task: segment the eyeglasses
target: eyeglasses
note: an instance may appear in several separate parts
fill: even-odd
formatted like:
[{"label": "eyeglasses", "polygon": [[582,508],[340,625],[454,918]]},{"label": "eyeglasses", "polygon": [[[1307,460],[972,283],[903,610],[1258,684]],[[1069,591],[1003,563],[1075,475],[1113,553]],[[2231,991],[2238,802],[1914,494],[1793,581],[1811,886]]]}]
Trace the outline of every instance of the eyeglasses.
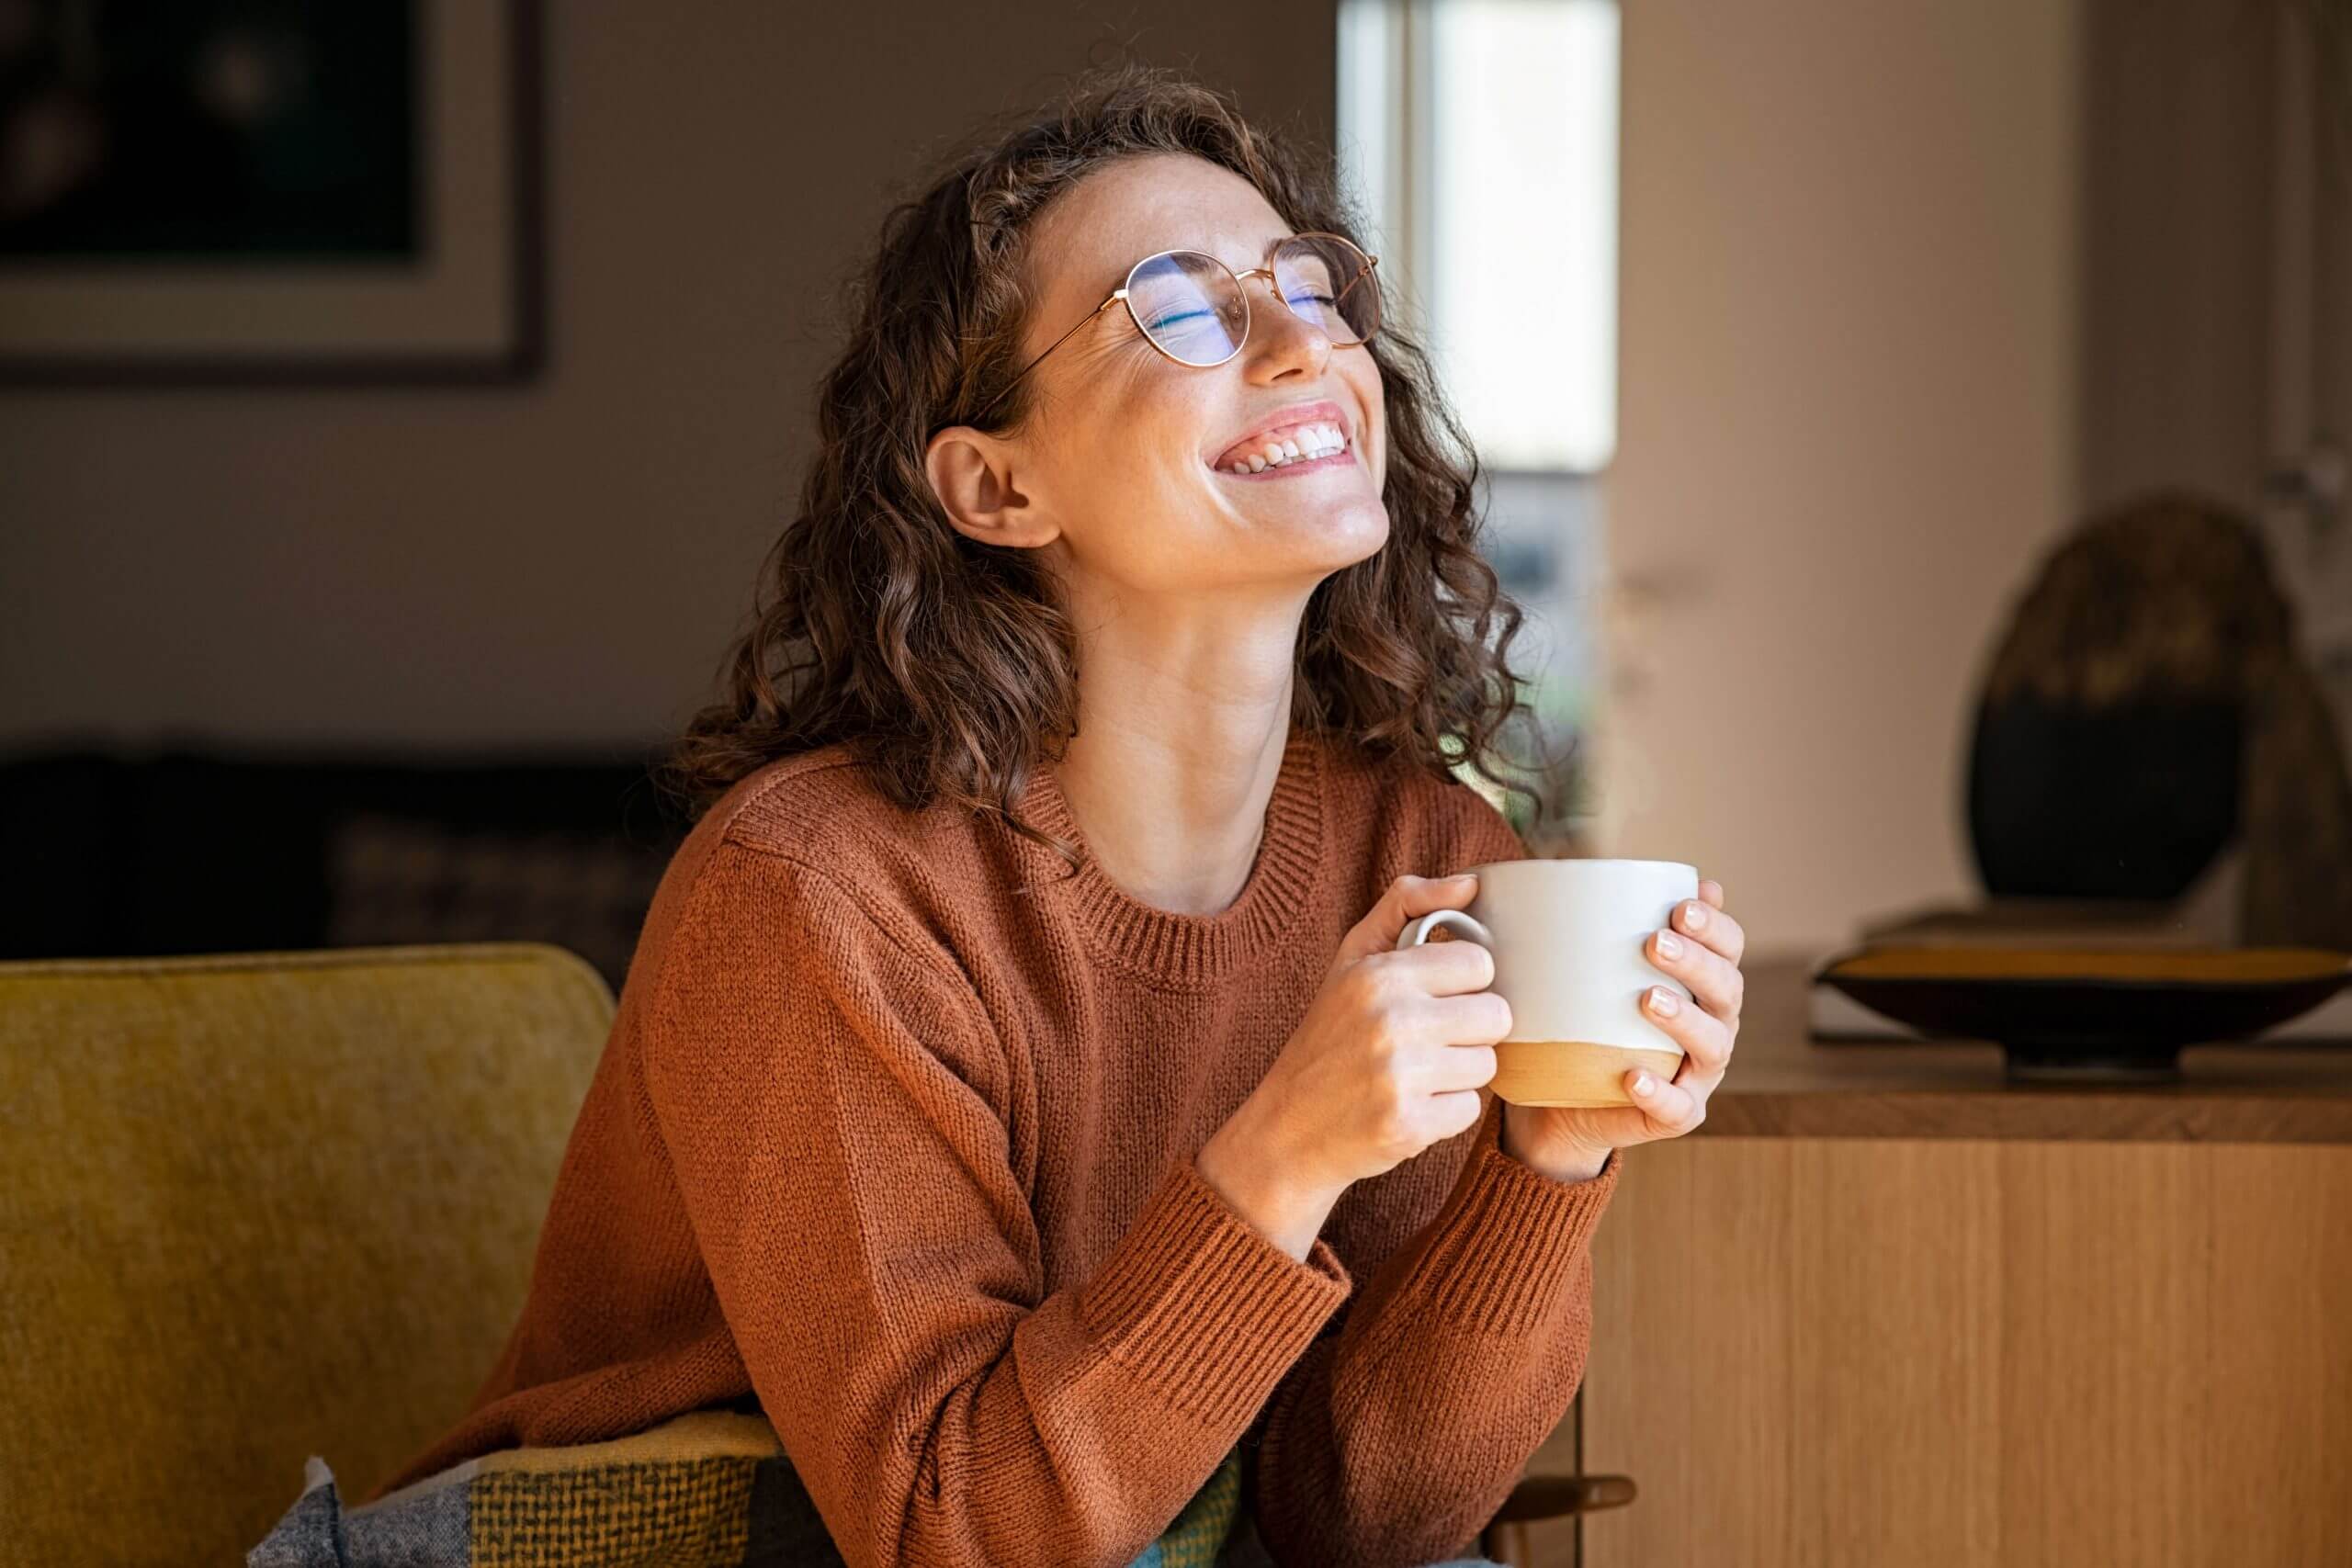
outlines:
[{"label": "eyeglasses", "polygon": [[1375,333],[1382,321],[1379,290],[1373,272],[1378,259],[1339,234],[1309,231],[1277,240],[1269,249],[1269,265],[1237,273],[1216,256],[1196,250],[1172,249],[1148,255],[1132,266],[1123,285],[1024,367],[967,423],[978,424],[1036,365],[1114,304],[1124,301],[1134,322],[1154,347],[1181,364],[1206,369],[1227,362],[1239,353],[1248,336],[1251,312],[1244,279],[1267,276],[1288,310],[1319,329],[1335,347],[1359,345]]}]

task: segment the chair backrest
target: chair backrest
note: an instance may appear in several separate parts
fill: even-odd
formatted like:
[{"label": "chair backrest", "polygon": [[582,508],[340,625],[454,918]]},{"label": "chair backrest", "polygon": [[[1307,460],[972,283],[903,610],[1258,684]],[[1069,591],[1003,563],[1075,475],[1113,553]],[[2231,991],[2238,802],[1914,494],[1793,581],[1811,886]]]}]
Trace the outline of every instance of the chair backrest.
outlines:
[{"label": "chair backrest", "polygon": [[616,1012],[611,988],[586,962],[553,945],[519,942],[0,964],[0,1520],[22,1561],[136,1564],[241,1561],[303,1488],[305,1457],[320,1453],[354,1498],[452,1425],[493,1363],[519,1312],[557,1170]]}]

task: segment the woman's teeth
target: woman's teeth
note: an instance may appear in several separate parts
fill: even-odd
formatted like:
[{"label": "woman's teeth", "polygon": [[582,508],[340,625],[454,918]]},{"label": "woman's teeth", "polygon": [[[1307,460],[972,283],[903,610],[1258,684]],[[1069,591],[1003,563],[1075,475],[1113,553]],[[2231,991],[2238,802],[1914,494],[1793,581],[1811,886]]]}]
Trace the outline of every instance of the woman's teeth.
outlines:
[{"label": "woman's teeth", "polygon": [[1299,461],[1331,456],[1347,448],[1346,439],[1337,427],[1329,425],[1307,425],[1294,430],[1285,439],[1266,441],[1262,448],[1227,465],[1227,471],[1237,474],[1250,474]]}]

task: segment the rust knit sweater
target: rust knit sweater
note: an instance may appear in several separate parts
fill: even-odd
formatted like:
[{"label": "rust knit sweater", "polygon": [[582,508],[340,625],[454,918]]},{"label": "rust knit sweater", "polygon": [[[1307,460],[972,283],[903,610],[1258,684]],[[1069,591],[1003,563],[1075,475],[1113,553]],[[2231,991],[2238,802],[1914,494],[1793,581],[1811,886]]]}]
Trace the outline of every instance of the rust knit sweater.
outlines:
[{"label": "rust knit sweater", "polygon": [[[991,817],[893,807],[838,746],[775,761],[739,783],[699,822],[663,876],[625,983],[616,1021],[564,1157],[520,1322],[462,1421],[374,1495],[492,1449],[586,1442],[639,1431],[680,1411],[756,1396],[848,1563],[1124,1565],[1154,1540],[1237,1445],[1259,1534],[1282,1564],[1424,1564],[1474,1539],[1573,1400],[1589,1345],[1591,1235],[1618,1180],[1617,1155],[1590,1181],[1559,1182],[1501,1153],[1494,1097],[1478,1125],[1345,1192],[1304,1262],[1278,1249],[1204,1184],[1193,1156],[1260,1081],[1312,999],[1340,940],[1398,873],[1436,875],[1527,852],[1476,791],[1296,730],[1286,743],[1256,861],[1238,899],[1214,916],[1165,911],[1126,895],[1088,857],[1080,873]],[[1032,773],[1023,818],[1083,843],[1050,764]]]}]

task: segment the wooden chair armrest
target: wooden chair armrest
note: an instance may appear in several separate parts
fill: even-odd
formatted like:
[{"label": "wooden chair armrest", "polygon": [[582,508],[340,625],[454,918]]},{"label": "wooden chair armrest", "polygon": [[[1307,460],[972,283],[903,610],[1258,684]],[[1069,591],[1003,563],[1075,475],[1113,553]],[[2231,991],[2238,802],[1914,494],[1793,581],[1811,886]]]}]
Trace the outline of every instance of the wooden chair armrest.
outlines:
[{"label": "wooden chair armrest", "polygon": [[1621,1475],[1534,1475],[1523,1477],[1479,1536],[1480,1551],[1488,1559],[1520,1568],[1532,1562],[1528,1527],[1531,1522],[1576,1516],[1631,1503],[1637,1494],[1632,1478]]},{"label": "wooden chair armrest", "polygon": [[1634,1483],[1629,1476],[1606,1475],[1538,1475],[1522,1478],[1491,1522],[1506,1524],[1560,1517],[1630,1504],[1638,1493]]}]

